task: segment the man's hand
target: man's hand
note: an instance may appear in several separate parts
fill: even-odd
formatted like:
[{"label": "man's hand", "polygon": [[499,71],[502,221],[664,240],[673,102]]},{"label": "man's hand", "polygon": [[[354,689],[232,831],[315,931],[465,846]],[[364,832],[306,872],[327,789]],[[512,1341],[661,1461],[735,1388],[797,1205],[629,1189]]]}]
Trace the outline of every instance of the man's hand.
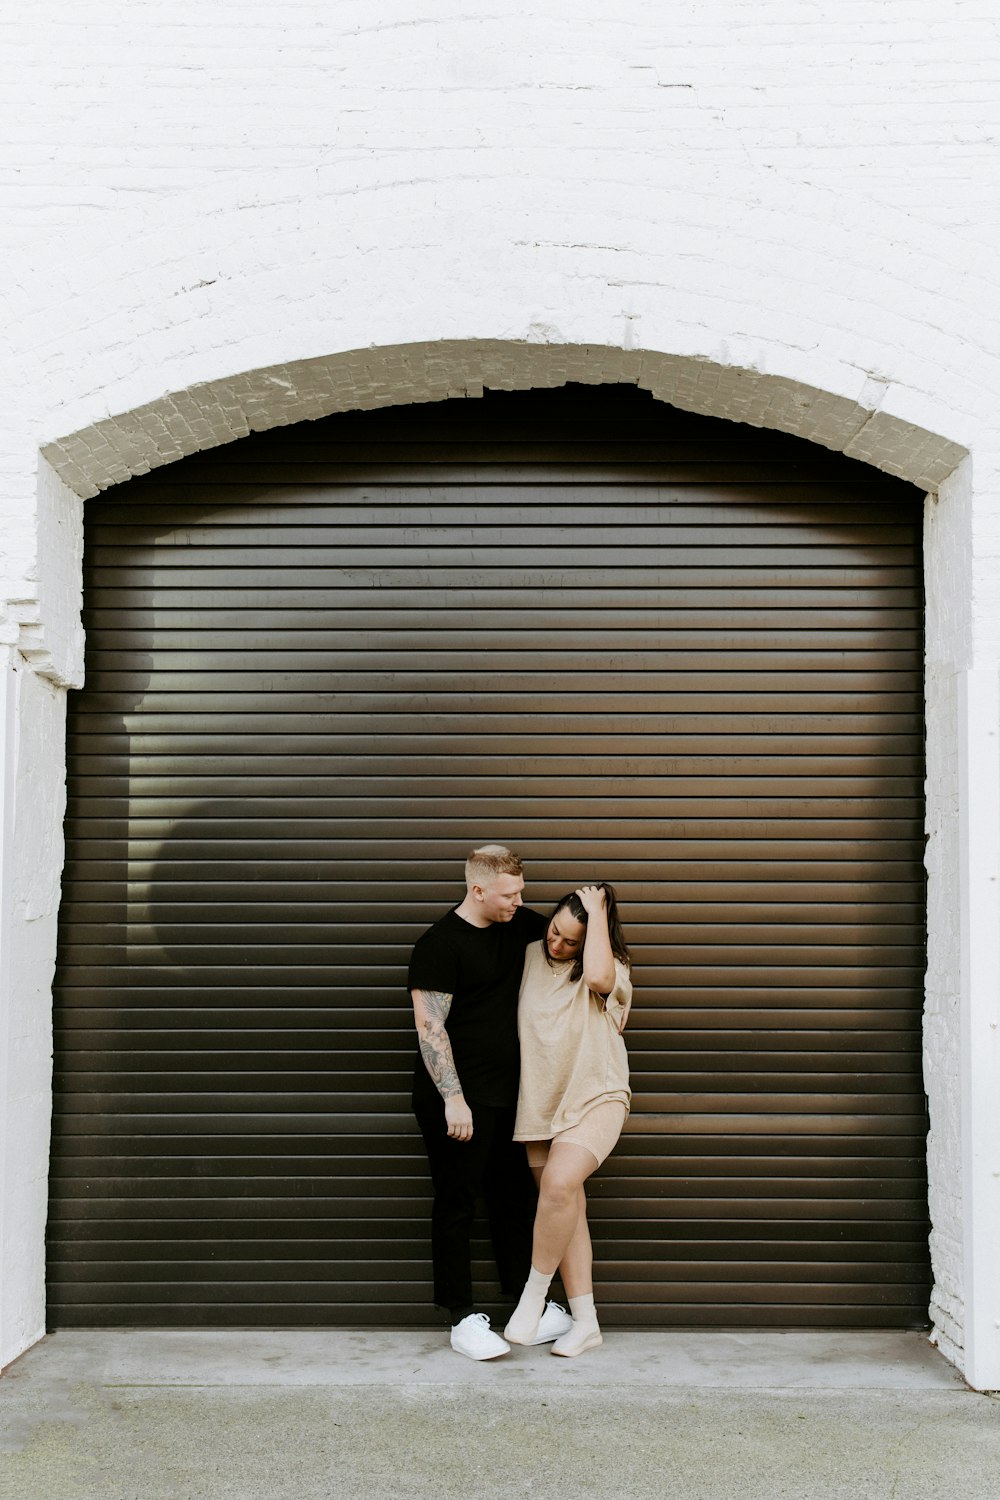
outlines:
[{"label": "man's hand", "polygon": [[623,1034],[627,1024],[630,1014],[632,1003],[631,996],[628,1001],[623,1004],[621,1016],[619,1020],[616,1028],[619,1035]]},{"label": "man's hand", "polygon": [[458,1141],[469,1141],[473,1134],[473,1119],[472,1112],[461,1093],[445,1099],[445,1115],[448,1136]]}]

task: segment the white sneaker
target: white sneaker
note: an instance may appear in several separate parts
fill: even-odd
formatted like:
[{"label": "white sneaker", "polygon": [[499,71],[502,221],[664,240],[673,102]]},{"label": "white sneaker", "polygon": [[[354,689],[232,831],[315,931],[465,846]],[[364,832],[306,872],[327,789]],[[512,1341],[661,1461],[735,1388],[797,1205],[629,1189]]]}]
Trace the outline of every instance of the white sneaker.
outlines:
[{"label": "white sneaker", "polygon": [[498,1334],[491,1330],[489,1316],[483,1313],[473,1313],[468,1315],[452,1328],[450,1343],[454,1350],[474,1360],[488,1360],[510,1352],[510,1345]]},{"label": "white sneaker", "polygon": [[559,1303],[549,1300],[539,1322],[537,1333],[531,1344],[536,1345],[554,1341],[569,1332],[573,1325],[571,1315]]},{"label": "white sneaker", "polygon": [[592,1322],[578,1324],[574,1321],[571,1331],[557,1340],[550,1351],[554,1356],[575,1357],[593,1348],[599,1347],[604,1341],[596,1320]]}]

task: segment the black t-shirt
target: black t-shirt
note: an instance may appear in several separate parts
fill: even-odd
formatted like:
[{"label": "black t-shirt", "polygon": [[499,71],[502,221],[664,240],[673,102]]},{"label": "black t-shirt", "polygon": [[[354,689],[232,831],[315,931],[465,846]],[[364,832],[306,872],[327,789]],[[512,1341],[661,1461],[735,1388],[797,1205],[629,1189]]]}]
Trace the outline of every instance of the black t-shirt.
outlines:
[{"label": "black t-shirt", "polygon": [[[408,976],[408,988],[449,993],[453,998],[446,1025],[458,1076],[467,1102],[498,1106],[516,1102],[519,1071],[517,1004],[526,947],[545,933],[548,919],[533,910],[519,906],[510,922],[495,922],[482,929],[467,922],[453,909],[421,936],[413,949]],[[419,1055],[414,1078],[414,1102],[440,1097]]]}]

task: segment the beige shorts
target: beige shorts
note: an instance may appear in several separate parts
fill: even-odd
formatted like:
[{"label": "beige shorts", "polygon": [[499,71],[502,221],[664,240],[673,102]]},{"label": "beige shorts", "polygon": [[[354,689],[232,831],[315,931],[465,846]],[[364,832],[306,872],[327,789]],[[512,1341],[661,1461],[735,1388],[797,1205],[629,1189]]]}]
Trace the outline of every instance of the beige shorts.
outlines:
[{"label": "beige shorts", "polygon": [[544,1165],[551,1145],[558,1142],[580,1145],[590,1152],[600,1166],[617,1143],[623,1128],[627,1114],[626,1106],[619,1101],[611,1100],[596,1105],[588,1111],[577,1124],[554,1136],[551,1141],[527,1141],[525,1145],[528,1162],[531,1167],[540,1167]]}]

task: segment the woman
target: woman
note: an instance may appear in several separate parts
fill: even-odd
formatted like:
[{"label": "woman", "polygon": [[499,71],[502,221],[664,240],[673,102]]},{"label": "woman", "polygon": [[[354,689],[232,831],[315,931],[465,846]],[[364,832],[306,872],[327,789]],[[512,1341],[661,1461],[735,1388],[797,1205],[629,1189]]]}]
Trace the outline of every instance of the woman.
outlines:
[{"label": "woman", "polygon": [[552,1353],[572,1357],[603,1343],[593,1300],[592,1259],[584,1183],[616,1145],[629,1109],[628,1057],[622,1035],[631,1005],[630,959],[619,921],[614,890],[604,883],[583,887],[559,900],[543,939],[528,946],[519,999],[518,1022],[521,1050],[521,1078],[514,1139],[525,1142],[528,1159],[539,1185],[530,1276],[504,1334],[511,1343],[534,1344],[550,1281],[559,1267],[570,1304],[572,1327],[552,1345]]}]

